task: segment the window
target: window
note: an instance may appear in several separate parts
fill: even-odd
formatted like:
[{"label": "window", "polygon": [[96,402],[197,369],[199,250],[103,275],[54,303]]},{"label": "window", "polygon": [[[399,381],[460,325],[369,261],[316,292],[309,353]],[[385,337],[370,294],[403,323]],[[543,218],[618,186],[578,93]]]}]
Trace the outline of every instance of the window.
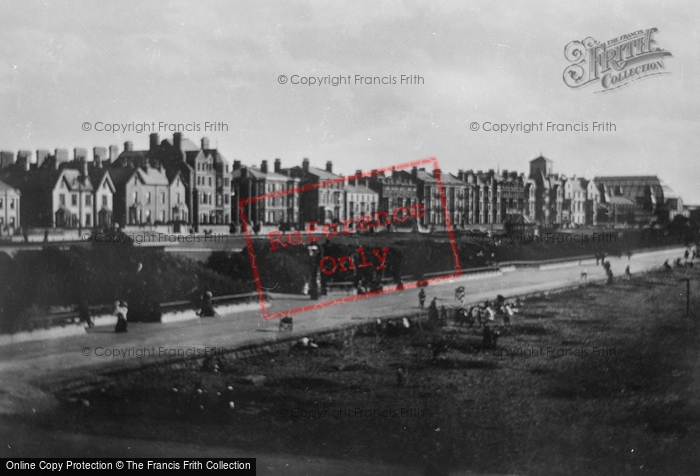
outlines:
[{"label": "window", "polygon": [[77,196],[76,194],[72,194],[71,197],[71,202],[72,206],[77,206],[78,204]]},{"label": "window", "polygon": [[163,192],[161,192],[161,204],[165,204],[165,193]]},{"label": "window", "polygon": [[88,194],[88,195],[85,196],[85,205],[88,206],[92,206],[92,196]]},{"label": "window", "polygon": [[162,222],[165,222],[165,213],[164,211],[160,211],[160,216],[159,220]]},{"label": "window", "polygon": [[137,203],[138,201],[138,192],[133,192],[133,203]]},{"label": "window", "polygon": [[0,198],[0,210],[4,208],[4,202],[2,198]]},{"label": "window", "polygon": [[146,204],[151,204],[151,192],[147,192],[146,195]]},{"label": "window", "polygon": [[176,202],[179,203],[180,203],[180,193],[176,193]]},{"label": "window", "polygon": [[108,205],[108,197],[105,195],[103,195],[102,198],[102,205],[103,207],[107,207]]},{"label": "window", "polygon": [[65,206],[66,202],[66,199],[65,194],[61,194],[60,193],[59,198],[60,205]]},{"label": "window", "polygon": [[92,226],[91,214],[89,213],[88,212],[85,216],[85,226]]},{"label": "window", "polygon": [[208,186],[211,187],[212,185],[212,179],[210,176],[208,179]]}]

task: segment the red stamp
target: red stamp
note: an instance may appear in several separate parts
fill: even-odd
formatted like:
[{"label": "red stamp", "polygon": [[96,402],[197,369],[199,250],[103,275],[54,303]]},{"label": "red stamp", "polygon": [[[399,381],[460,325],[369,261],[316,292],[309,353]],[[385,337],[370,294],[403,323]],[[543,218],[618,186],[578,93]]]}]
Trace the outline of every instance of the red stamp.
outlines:
[{"label": "red stamp", "polygon": [[[462,269],[441,172],[436,158],[427,158],[344,177],[320,173],[317,180],[294,187],[267,193],[239,200],[238,206],[246,239],[248,253],[263,318],[267,320],[286,317],[303,312],[374,297],[387,293],[419,287],[462,276]],[[308,279],[310,290],[309,305],[269,313],[255,248],[256,244],[267,253],[280,253],[307,249],[311,264]],[[393,245],[396,240],[414,233],[434,222],[436,213],[440,214],[449,243],[454,270],[432,277],[416,276],[404,283],[400,276],[397,252]],[[299,222],[304,224],[296,229],[264,231],[254,241],[246,213],[246,208],[291,195],[300,199],[287,201],[299,204]],[[425,166],[432,167],[432,174],[429,174],[432,192],[416,191],[413,198],[397,198],[398,192],[370,186],[386,179],[417,184],[411,179],[419,166],[425,175]],[[356,294],[326,298],[328,288],[342,283],[336,282],[344,276],[352,276]],[[391,277],[384,276],[388,270]]]}]

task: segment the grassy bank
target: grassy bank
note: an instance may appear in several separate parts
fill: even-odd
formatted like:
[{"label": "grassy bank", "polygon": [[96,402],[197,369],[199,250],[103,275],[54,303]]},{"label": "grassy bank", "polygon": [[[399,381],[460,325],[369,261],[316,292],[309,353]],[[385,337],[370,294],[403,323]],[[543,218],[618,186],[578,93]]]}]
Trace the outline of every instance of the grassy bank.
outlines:
[{"label": "grassy bank", "polygon": [[[501,328],[502,335],[496,348],[484,348],[479,329],[453,327],[362,335],[343,342],[320,342],[317,349],[301,348],[236,361],[223,357],[204,364],[201,360],[157,367],[116,377],[111,384],[82,395],[61,394],[62,406],[56,412],[38,416],[41,425],[73,431],[281,452],[403,464],[432,469],[429,475],[457,469],[494,473],[523,474],[696,474],[700,463],[700,382],[699,299],[692,299],[691,317],[685,317],[685,284],[677,281],[686,275],[692,279],[691,295],[700,296],[699,271],[682,270],[675,273],[642,275],[610,286],[594,286],[528,301],[511,326]],[[398,381],[397,368],[407,368],[407,378]],[[265,376],[265,381],[257,381],[249,375]]]}]

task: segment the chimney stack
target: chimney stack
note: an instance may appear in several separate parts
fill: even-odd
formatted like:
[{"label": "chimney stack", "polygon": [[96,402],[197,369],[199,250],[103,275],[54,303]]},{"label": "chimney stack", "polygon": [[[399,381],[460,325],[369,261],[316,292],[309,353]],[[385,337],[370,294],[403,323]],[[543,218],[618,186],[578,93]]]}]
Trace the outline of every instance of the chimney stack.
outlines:
[{"label": "chimney stack", "polygon": [[417,178],[418,172],[418,168],[415,166],[414,166],[411,171],[411,174],[413,178]]},{"label": "chimney stack", "polygon": [[124,150],[125,152],[129,152],[133,151],[133,142],[129,141],[125,141],[127,142],[124,142]]},{"label": "chimney stack", "polygon": [[330,173],[333,173],[332,166],[332,161],[327,161],[326,166],[326,171]]},{"label": "chimney stack", "polygon": [[17,159],[16,163],[21,164],[23,171],[29,171],[30,167],[32,152],[27,150],[19,150],[17,154]]},{"label": "chimney stack", "polygon": [[155,151],[158,147],[160,143],[159,137],[158,133],[151,133],[149,137],[149,149],[151,152]]},{"label": "chimney stack", "polygon": [[262,172],[266,174],[268,173],[268,164],[267,160],[262,160],[260,169],[261,169]]},{"label": "chimney stack", "polygon": [[88,152],[87,154],[87,149],[83,148],[74,148],[74,160],[76,161],[80,161],[84,159],[86,160],[87,158]]},{"label": "chimney stack", "polygon": [[68,150],[63,148],[59,149],[55,149],[55,157],[57,165],[68,161]]},{"label": "chimney stack", "polygon": [[274,162],[274,172],[280,174],[282,173],[281,163],[281,159],[280,158],[276,158]]},{"label": "chimney stack", "polygon": [[15,156],[14,152],[10,151],[4,151],[0,152],[0,168],[4,168],[15,163]]},{"label": "chimney stack", "polygon": [[111,145],[109,148],[109,159],[110,163],[114,163],[117,159],[119,155],[118,149],[118,145]]},{"label": "chimney stack", "polygon": [[173,145],[176,151],[181,152],[182,140],[182,133],[178,132],[177,132],[173,134]]},{"label": "chimney stack", "polygon": [[360,180],[359,175],[363,174],[362,173],[362,170],[358,169],[357,171],[356,169],[356,176],[354,181],[356,186],[360,185]]},{"label": "chimney stack", "polygon": [[201,142],[201,148],[204,150],[210,149],[210,143],[208,138],[206,137],[202,137]]},{"label": "chimney stack", "polygon": [[79,160],[81,176],[86,177],[88,176],[88,163],[86,158],[81,158]]},{"label": "chimney stack", "polygon": [[50,156],[50,151],[46,150],[41,150],[41,149],[36,151],[36,155],[37,159],[36,164],[37,164],[37,168],[41,167],[46,159],[46,158]]},{"label": "chimney stack", "polygon": [[309,169],[309,160],[308,158],[304,158],[302,162],[302,169],[304,173],[308,173]]},{"label": "chimney stack", "polygon": [[241,161],[239,160],[234,160],[233,165],[233,170],[240,170],[241,168]]},{"label": "chimney stack", "polygon": [[107,149],[103,147],[94,147],[93,150],[93,164],[96,166],[101,167],[102,165],[102,161],[106,159],[107,153]]}]

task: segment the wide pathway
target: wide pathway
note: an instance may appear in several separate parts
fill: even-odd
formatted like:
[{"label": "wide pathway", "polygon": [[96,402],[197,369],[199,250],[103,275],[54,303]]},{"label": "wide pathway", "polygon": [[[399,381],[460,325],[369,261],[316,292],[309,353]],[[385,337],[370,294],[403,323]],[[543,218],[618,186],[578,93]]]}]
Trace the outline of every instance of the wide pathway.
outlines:
[{"label": "wide pathway", "polygon": [[[97,327],[82,335],[51,340],[0,346],[0,414],[31,414],[53,404],[52,397],[38,390],[35,383],[85,377],[112,369],[136,368],[153,361],[153,357],[142,357],[147,352],[164,355],[209,348],[231,348],[246,343],[264,340],[275,340],[280,335],[277,320],[264,321],[259,311],[249,311],[215,318],[169,324],[130,323],[128,334],[115,334],[112,327]],[[581,275],[585,270],[588,280],[605,280],[604,269],[590,262],[543,270],[528,268],[478,277],[465,277],[431,285],[426,288],[427,302],[436,296],[440,305],[455,305],[454,288],[465,285],[468,302],[480,302],[500,294],[510,296],[559,288],[583,282]],[[385,316],[419,311],[416,288],[301,313],[294,315],[294,334],[301,337],[308,332]],[[658,268],[667,258],[671,262],[682,254],[682,248],[671,250],[635,254],[628,262],[627,257],[610,259],[615,277],[621,277],[627,265],[633,273]],[[2,456],[18,456],[17,452],[10,449],[13,443],[29,445],[36,438],[19,439],[26,427],[15,423],[1,424]],[[268,312],[276,312],[310,304],[309,297],[275,295]],[[127,456],[132,454],[126,443],[102,437],[103,445],[110,450],[98,454]],[[212,449],[192,447],[176,454],[210,456]],[[262,455],[259,464],[280,465],[280,456]],[[154,452],[164,445],[154,442],[151,446]],[[67,441],[80,441],[80,435],[72,435]],[[344,293],[337,293],[326,298],[343,298]],[[48,435],[52,433],[37,430],[38,434]],[[385,474],[393,474],[384,467]],[[295,458],[296,463],[304,462]]]}]

